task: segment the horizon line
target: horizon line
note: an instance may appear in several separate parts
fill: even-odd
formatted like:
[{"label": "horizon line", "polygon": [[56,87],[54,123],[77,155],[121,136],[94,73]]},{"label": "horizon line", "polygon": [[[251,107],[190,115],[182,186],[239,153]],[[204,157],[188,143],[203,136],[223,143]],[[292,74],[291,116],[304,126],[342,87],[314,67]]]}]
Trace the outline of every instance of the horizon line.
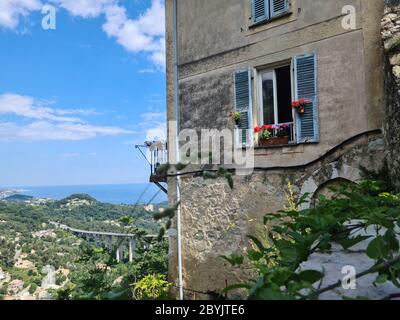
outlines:
[{"label": "horizon line", "polygon": [[151,182],[136,182],[134,183],[109,183],[89,184],[68,184],[42,185],[16,185],[10,186],[4,185],[0,185],[0,191],[1,189],[14,188],[22,188],[43,187],[81,187],[102,186],[108,186],[123,185],[127,186],[128,185],[136,185],[151,184]]}]

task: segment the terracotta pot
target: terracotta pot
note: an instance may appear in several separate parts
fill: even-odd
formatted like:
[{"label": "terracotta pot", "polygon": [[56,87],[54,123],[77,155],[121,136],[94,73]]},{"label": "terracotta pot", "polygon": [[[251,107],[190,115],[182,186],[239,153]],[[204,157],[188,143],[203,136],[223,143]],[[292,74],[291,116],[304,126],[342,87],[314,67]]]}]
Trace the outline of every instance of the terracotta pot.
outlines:
[{"label": "terracotta pot", "polygon": [[266,139],[260,139],[259,142],[259,146],[263,147],[264,146],[282,145],[286,145],[289,144],[289,137],[287,136],[285,137],[277,137]]}]

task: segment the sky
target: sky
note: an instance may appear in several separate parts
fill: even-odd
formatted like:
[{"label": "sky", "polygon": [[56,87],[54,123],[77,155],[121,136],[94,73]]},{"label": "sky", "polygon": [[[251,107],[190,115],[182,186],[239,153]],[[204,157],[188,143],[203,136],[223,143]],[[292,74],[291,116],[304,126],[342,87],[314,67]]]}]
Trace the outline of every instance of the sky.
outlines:
[{"label": "sky", "polygon": [[163,0],[0,0],[0,187],[27,186],[76,185],[138,183],[148,182],[149,167],[134,146],[148,140],[165,137],[165,68],[164,5]]}]

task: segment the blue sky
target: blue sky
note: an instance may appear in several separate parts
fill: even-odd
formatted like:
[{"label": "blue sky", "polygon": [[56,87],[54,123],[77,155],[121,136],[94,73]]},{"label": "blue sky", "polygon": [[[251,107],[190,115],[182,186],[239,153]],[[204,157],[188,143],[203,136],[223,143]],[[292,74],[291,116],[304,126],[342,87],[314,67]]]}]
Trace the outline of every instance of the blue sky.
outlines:
[{"label": "blue sky", "polygon": [[[130,183],[147,182],[149,171],[145,162],[134,148],[135,144],[162,135],[165,129],[164,14],[162,0],[1,0],[0,7],[0,186],[62,185]],[[56,30],[44,30],[41,25],[44,15],[41,11],[45,4],[52,4],[56,9]]]}]

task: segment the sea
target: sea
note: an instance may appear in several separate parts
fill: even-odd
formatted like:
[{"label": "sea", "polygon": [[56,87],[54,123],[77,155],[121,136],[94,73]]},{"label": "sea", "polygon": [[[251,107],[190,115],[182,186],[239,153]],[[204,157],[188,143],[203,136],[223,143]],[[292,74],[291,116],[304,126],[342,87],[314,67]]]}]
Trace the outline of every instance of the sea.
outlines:
[{"label": "sea", "polygon": [[121,184],[99,185],[58,186],[24,186],[8,188],[10,189],[17,190],[19,194],[27,195],[36,198],[48,198],[56,200],[60,200],[73,194],[80,193],[88,194],[100,202],[115,204],[134,204],[138,203],[145,204],[149,203],[154,204],[158,204],[167,201],[167,195],[154,184],[146,183],[148,184]]}]

